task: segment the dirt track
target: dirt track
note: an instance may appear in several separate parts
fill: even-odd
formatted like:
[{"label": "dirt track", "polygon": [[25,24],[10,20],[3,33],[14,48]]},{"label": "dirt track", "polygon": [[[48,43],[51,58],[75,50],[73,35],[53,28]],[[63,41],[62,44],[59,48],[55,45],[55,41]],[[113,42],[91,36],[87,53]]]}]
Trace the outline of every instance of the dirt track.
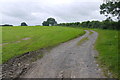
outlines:
[{"label": "dirt track", "polygon": [[[67,42],[63,43],[58,46],[54,48],[41,59],[36,61],[34,67],[32,68],[23,75],[20,77],[27,78],[104,78],[103,74],[102,73],[101,69],[99,69],[96,63],[94,56],[98,55],[97,54],[97,52],[93,49],[93,45],[95,42],[98,35],[97,32],[93,31],[92,30],[93,34],[89,34],[89,32],[90,31],[86,30],[86,34],[82,36]],[[88,40],[83,42],[82,44],[78,44],[81,39],[87,37],[88,37]]]}]

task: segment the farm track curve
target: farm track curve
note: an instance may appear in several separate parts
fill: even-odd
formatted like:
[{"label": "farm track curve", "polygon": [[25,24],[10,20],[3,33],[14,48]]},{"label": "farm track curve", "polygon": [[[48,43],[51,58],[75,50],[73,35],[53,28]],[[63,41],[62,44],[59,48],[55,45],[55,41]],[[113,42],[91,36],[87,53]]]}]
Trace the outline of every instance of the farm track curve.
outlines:
[{"label": "farm track curve", "polygon": [[[64,43],[62,43],[56,47],[55,47],[48,52],[42,59],[38,60],[34,63],[34,67],[33,67],[26,72],[25,74],[20,76],[22,78],[105,78],[101,69],[99,68],[97,62],[96,64],[95,56],[99,55],[98,54],[96,50],[94,50],[94,44],[98,36],[98,33],[94,31],[90,30],[92,31],[92,33],[91,35],[89,30],[85,30],[86,32],[86,34],[82,36],[77,38]],[[77,44],[79,43],[81,39],[85,38],[86,36],[88,39],[83,41],[81,44]]]}]

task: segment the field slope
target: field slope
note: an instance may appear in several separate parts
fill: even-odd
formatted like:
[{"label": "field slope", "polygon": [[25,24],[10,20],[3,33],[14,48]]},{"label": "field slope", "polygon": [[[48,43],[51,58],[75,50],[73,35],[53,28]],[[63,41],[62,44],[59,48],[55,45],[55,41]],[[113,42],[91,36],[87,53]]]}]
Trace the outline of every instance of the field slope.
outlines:
[{"label": "field slope", "polygon": [[70,28],[66,27],[50,26],[52,27],[44,26],[26,26],[20,27],[22,26],[18,26],[14,27],[2,27],[2,43],[0,43],[2,46],[3,47],[2,52],[2,59],[3,63],[12,58],[16,56],[18,56],[22,54],[27,52],[32,51],[38,50],[38,49],[47,47],[56,45],[62,42],[64,42],[79,36],[83,35],[85,32],[85,31],[78,29]]}]

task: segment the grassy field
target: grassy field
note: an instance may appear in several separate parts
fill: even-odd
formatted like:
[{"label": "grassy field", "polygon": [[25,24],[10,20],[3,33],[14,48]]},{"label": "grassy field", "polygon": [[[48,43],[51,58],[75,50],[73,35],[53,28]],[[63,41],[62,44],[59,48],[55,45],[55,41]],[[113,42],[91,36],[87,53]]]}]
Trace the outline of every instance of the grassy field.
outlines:
[{"label": "grassy field", "polygon": [[[0,45],[0,63],[2,63],[2,47]],[[2,43],[2,27],[0,27],[0,43]]]},{"label": "grassy field", "polygon": [[[82,31],[86,29],[86,28],[82,29],[83,28],[75,28],[61,27],[53,26],[55,27],[50,27],[44,26],[46,27],[34,26],[29,26],[23,27],[19,26],[17,27],[3,27],[2,29],[2,33],[3,37],[2,38],[2,42],[0,40],[0,43],[3,43],[3,47],[2,57],[3,57],[2,61],[4,62],[15,56],[17,56],[30,51],[38,50],[38,49],[47,47],[56,45],[62,42],[63,42],[67,41],[76,37],[84,34],[86,32]],[[120,65],[119,61],[118,63],[118,58],[120,58],[120,52],[118,56],[118,31],[114,30],[106,30],[96,29],[92,29],[99,33],[99,35],[95,45],[95,47],[99,53],[98,60],[98,61],[101,65],[106,73],[108,70],[114,74],[114,77],[120,77],[119,73],[118,75],[118,70],[120,70],[120,67],[117,65]],[[90,29],[87,28],[89,31]],[[90,34],[92,34],[91,32]],[[6,43],[5,45],[4,43]],[[1,49],[1,45],[0,47]]]},{"label": "grassy field", "polygon": [[15,27],[2,27],[2,43],[1,42],[0,44],[2,44],[2,48],[3,46],[2,53],[2,59],[3,63],[10,59],[14,57],[30,51],[39,50],[37,49],[53,46],[59,44],[59,43],[67,41],[76,37],[84,34],[86,32],[80,29],[70,28],[66,27],[50,26],[52,27],[42,26],[26,26],[20,27],[22,26],[17,26]]},{"label": "grassy field", "polygon": [[[120,56],[119,56],[118,55],[118,31],[114,30],[104,30],[96,29],[95,32],[96,30],[99,34],[98,38],[96,42],[95,48],[97,49],[99,53],[98,60],[103,68],[106,74],[107,70],[108,70],[113,73],[114,78],[115,77],[119,77],[118,76],[120,77],[119,73],[118,75],[118,70],[120,70],[120,66],[117,65],[120,65],[119,61],[118,63],[118,57],[120,60]],[[120,52],[119,54],[120,55]]]}]

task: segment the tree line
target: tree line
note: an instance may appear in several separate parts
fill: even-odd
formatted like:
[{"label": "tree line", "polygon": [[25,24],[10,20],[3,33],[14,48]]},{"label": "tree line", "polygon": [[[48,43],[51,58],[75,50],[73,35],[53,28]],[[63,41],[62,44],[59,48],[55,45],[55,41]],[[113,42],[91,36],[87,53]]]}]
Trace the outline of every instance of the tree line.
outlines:
[{"label": "tree line", "polygon": [[111,21],[107,20],[103,20],[105,21],[85,21],[80,23],[80,22],[66,23],[61,23],[56,25],[59,26],[63,26],[76,27],[89,28],[94,28],[107,29],[112,29],[116,30],[114,29],[118,30],[119,29],[120,31],[120,25],[119,27],[120,23],[120,22]]}]

